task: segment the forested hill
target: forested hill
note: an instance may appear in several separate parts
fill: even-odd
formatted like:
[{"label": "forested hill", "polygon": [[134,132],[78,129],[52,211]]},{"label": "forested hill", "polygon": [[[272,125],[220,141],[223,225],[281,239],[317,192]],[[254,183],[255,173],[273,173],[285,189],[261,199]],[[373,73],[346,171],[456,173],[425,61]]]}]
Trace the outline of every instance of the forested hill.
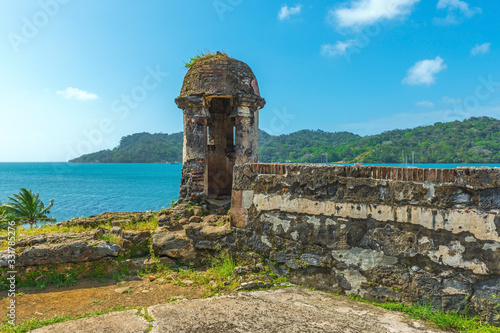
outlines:
[{"label": "forested hill", "polygon": [[[294,161],[317,162],[326,161],[325,153],[328,153],[330,148],[337,147],[342,147],[350,143],[354,143],[360,140],[361,136],[347,132],[338,132],[334,133],[321,131],[303,130],[294,133],[277,136],[270,135],[262,131],[259,132],[259,160],[262,162],[277,162]],[[333,159],[330,155],[327,161],[338,161],[338,158]]]},{"label": "forested hill", "polygon": [[[411,157],[413,151],[416,163],[500,163],[500,120],[484,117],[447,123],[435,123],[434,125],[404,130],[394,130],[371,136],[362,137],[348,132],[333,133],[321,131],[304,130],[285,135],[273,136],[261,130],[259,136],[259,161],[264,162],[333,162],[337,161],[371,163],[401,163],[403,153]],[[112,150],[104,150],[96,153],[84,155],[69,162],[79,163],[153,163],[182,161],[182,133],[169,134],[159,134],[139,133],[124,137],[120,140],[120,145]]]},{"label": "forested hill", "polygon": [[356,161],[368,163],[394,163],[401,162],[402,153],[410,156],[414,151],[416,163],[500,163],[500,120],[486,117],[472,118],[467,120],[444,123],[437,122],[433,125],[406,130],[394,130],[371,136],[364,137],[357,142],[333,149],[331,153],[337,155],[336,159],[352,162]]},{"label": "forested hill", "polygon": [[111,150],[103,150],[95,153],[87,154],[69,161],[76,163],[156,163],[182,161],[183,137],[182,133],[164,134],[139,133],[123,137],[120,141],[119,146]]}]

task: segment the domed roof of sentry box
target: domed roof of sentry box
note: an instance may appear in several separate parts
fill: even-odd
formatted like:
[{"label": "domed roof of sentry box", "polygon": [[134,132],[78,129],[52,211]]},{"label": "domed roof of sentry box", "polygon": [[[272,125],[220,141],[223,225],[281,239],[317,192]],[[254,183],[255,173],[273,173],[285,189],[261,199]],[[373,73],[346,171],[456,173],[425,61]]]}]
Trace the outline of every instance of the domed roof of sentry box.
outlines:
[{"label": "domed roof of sentry box", "polygon": [[190,68],[185,76],[179,97],[183,97],[197,95],[205,96],[216,95],[252,95],[260,97],[259,89],[256,77],[248,65],[241,61],[229,57],[225,54],[218,52],[214,54],[203,55],[193,61],[189,64]]}]

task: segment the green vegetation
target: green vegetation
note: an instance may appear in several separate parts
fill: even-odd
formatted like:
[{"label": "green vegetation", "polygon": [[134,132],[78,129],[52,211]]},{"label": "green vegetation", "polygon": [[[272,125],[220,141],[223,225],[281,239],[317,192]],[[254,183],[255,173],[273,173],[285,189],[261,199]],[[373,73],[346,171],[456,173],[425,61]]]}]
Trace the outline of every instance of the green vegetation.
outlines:
[{"label": "green vegetation", "polygon": [[34,194],[31,190],[29,190],[22,188],[19,194],[15,194],[9,198],[10,203],[3,205],[3,213],[4,217],[1,219],[5,219],[5,214],[8,214],[21,223],[29,223],[31,228],[41,222],[53,221],[55,219],[47,217],[54,202],[52,198],[49,205],[46,208],[43,202],[39,198],[39,193]]},{"label": "green vegetation", "polygon": [[99,240],[107,241],[121,246],[123,240],[122,239],[120,236],[108,233],[103,233],[102,235],[101,233],[98,237]]},{"label": "green vegetation", "polygon": [[214,257],[210,262],[210,267],[207,274],[213,278],[218,279],[224,279],[232,275],[234,270],[237,265],[236,261],[226,252],[224,252],[217,257]]},{"label": "green vegetation", "polygon": [[350,295],[349,298],[359,301],[371,304],[391,310],[403,312],[407,314],[412,318],[428,321],[434,324],[439,328],[447,330],[455,330],[459,332],[480,333],[500,333],[500,328],[486,323],[481,322],[477,316],[470,318],[467,314],[467,310],[464,315],[456,311],[445,311],[433,308],[432,306],[426,303],[419,304],[415,303],[408,305],[401,303],[391,302],[383,303],[367,301],[357,296]]},{"label": "green vegetation", "polygon": [[17,283],[19,288],[26,288],[34,290],[42,290],[49,286],[54,286],[57,288],[73,286],[77,283],[77,279],[78,275],[77,272],[73,271],[61,273],[56,273],[53,269],[46,271],[39,271],[41,270],[30,272],[25,274],[25,281]]},{"label": "green vegetation", "polygon": [[[410,155],[415,152],[415,163],[500,163],[500,120],[485,117],[445,123],[437,123],[433,125],[404,130],[394,130],[371,136],[362,137],[348,132],[329,133],[331,132],[305,130],[278,136],[271,135],[263,131],[259,131],[259,161],[264,162],[298,162],[317,163],[321,162],[402,163],[402,154]],[[182,161],[182,133],[169,134],[157,134],[139,133],[122,138],[118,147],[112,150],[107,150],[85,155],[70,161],[81,163],[152,163],[173,162]]]},{"label": "green vegetation", "polygon": [[127,136],[121,139],[118,147],[111,150],[104,150],[94,153],[81,156],[70,161],[76,163],[156,163],[175,162],[182,161],[182,156],[183,138],[182,133],[168,134],[160,134],[139,133]]},{"label": "green vegetation", "polygon": [[14,216],[13,216],[8,212],[6,207],[0,203],[0,230],[6,230],[9,222],[14,220]]},{"label": "green vegetation", "polygon": [[217,57],[227,57],[227,55],[228,54],[219,52],[219,51],[215,53],[211,53],[210,51],[205,51],[207,52],[198,52],[198,54],[190,59],[190,61],[185,63],[185,68],[190,69],[195,63],[196,62],[203,59],[207,59]]},{"label": "green vegetation", "polygon": [[[109,229],[111,228],[111,222],[103,222],[102,224],[90,226],[81,224],[73,225],[61,225],[49,224],[34,228],[26,228],[20,225],[17,229],[17,233],[22,237],[26,237],[34,235],[56,233],[72,233],[70,232],[79,233],[94,230],[98,227],[101,227]],[[127,230],[134,230],[138,231],[147,230],[154,230],[158,228],[158,221],[156,215],[147,221],[135,222],[128,222],[121,225],[122,229]],[[0,235],[7,235],[9,231],[5,230],[0,230]],[[0,249],[6,248],[8,242],[4,241],[4,245],[0,245]],[[108,240],[113,241],[110,239],[103,239]]]},{"label": "green vegetation", "polygon": [[205,296],[209,297],[217,295],[223,292],[233,292],[239,284],[235,279],[228,280],[232,275],[234,268],[239,265],[227,251],[221,251],[216,256],[207,258],[204,266],[196,268],[190,267],[183,267],[179,266],[173,268],[167,265],[161,263],[159,259],[151,252],[151,257],[156,263],[155,267],[147,267],[136,273],[140,276],[148,276],[155,272],[157,277],[163,277],[177,285],[182,286],[187,286],[186,281],[191,281],[193,286],[203,286],[207,291]]},{"label": "green vegetation", "polygon": [[481,118],[471,118],[462,122],[458,121],[446,123],[436,123],[432,126],[419,127],[409,130],[395,130],[372,136],[365,137],[354,143],[335,148],[331,153],[338,153],[339,159],[349,162],[380,163],[400,163],[402,152],[409,156],[415,151],[415,161],[419,163],[500,163],[500,121],[492,118],[483,117]]},{"label": "green vegetation", "polygon": [[344,132],[331,133],[319,130],[315,131],[309,130],[302,130],[294,133],[277,136],[273,136],[261,131],[259,134],[259,160],[263,162],[284,162],[288,161],[295,162],[302,162],[317,163],[326,161],[326,157],[324,154],[328,153],[328,162],[339,161],[341,158],[333,150],[338,147],[343,147],[351,143],[357,142],[361,137],[352,133]]}]

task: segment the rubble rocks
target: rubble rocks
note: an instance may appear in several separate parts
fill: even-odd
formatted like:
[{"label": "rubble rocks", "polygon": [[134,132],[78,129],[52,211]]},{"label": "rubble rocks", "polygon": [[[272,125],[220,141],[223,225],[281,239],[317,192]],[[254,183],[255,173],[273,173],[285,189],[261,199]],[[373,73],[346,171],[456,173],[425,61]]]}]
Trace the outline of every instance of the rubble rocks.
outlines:
[{"label": "rubble rocks", "polygon": [[[48,264],[71,263],[90,261],[95,261],[107,257],[117,257],[121,251],[121,247],[108,241],[90,241],[81,240],[52,245],[37,245],[27,248],[22,252],[17,254],[16,265],[21,267],[32,266],[36,266]],[[5,259],[7,255],[7,251],[0,251],[0,264],[4,267],[8,266]]]},{"label": "rubble rocks", "polygon": [[155,254],[159,256],[166,256],[177,259],[181,258],[186,259],[193,259],[196,255],[192,242],[192,240],[188,239],[184,230],[178,231],[168,231],[161,233],[154,234],[151,240],[152,248]]},{"label": "rubble rocks", "polygon": [[250,282],[245,282],[241,283],[239,287],[237,289],[238,291],[245,290],[249,290],[259,288],[270,288],[272,285],[269,283],[264,283],[260,281],[255,281],[257,282],[252,281]]},{"label": "rubble rocks", "polygon": [[104,213],[83,218],[74,218],[68,221],[61,222],[61,226],[76,225],[82,225],[86,227],[96,227],[99,225],[106,223],[110,223],[112,227],[117,226],[121,227],[128,223],[134,223],[143,222],[151,219],[156,213],[149,211],[147,212],[136,212],[114,213]]},{"label": "rubble rocks", "polygon": [[178,259],[182,262],[190,262],[197,261],[201,256],[199,250],[219,250],[226,247],[234,242],[234,238],[229,224],[221,226],[211,227],[204,226],[198,223],[191,223],[186,226],[183,230],[171,231],[163,229],[159,229],[151,239],[152,248],[156,256],[166,256],[171,258]]}]

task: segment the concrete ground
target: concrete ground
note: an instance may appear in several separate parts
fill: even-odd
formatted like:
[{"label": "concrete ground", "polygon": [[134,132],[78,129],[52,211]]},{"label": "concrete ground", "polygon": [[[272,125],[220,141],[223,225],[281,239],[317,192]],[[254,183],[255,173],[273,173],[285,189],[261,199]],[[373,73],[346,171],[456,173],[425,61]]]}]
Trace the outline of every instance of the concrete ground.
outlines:
[{"label": "concrete ground", "polygon": [[147,332],[152,325],[152,333],[181,332],[254,332],[258,333],[271,332],[332,332],[351,333],[368,332],[372,333],[401,332],[407,333],[444,332],[419,321],[407,318],[402,314],[327,293],[294,287],[282,289],[247,292],[242,292],[235,295],[204,299],[184,300],[148,307],[148,313],[154,320],[149,322],[135,310],[114,313],[52,325],[31,331],[35,333],[97,332],[95,333],[112,332],[126,333]]}]

